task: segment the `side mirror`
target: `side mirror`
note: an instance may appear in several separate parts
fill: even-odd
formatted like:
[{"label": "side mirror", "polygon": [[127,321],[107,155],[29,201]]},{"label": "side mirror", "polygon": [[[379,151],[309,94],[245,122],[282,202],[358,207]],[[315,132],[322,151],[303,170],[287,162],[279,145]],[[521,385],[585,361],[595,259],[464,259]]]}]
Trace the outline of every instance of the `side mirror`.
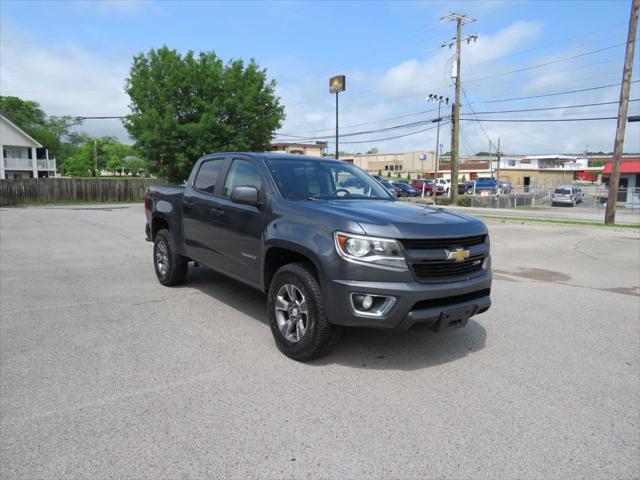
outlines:
[{"label": "side mirror", "polygon": [[257,187],[251,186],[237,186],[232,189],[230,197],[234,203],[258,206],[259,202],[258,198],[259,196]]}]

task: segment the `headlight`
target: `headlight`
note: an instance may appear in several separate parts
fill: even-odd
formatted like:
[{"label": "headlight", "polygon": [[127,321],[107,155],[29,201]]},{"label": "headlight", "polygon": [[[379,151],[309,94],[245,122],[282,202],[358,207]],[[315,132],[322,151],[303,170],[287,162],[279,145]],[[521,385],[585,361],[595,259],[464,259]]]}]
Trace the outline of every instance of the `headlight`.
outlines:
[{"label": "headlight", "polygon": [[407,268],[406,261],[402,250],[396,240],[372,237],[350,234],[339,232],[334,233],[336,249],[339,255],[349,260],[383,266],[401,268]]}]

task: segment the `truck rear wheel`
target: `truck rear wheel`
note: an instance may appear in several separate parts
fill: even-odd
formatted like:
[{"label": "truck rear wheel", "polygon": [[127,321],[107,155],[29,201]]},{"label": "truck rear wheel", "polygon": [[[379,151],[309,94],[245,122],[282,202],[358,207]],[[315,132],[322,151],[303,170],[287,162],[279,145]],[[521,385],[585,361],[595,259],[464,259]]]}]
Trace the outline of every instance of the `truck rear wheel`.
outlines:
[{"label": "truck rear wheel", "polygon": [[160,283],[166,286],[172,286],[182,283],[186,277],[188,268],[188,262],[186,258],[176,252],[175,242],[172,236],[168,230],[162,229],[156,235],[154,241],[153,255],[155,272]]},{"label": "truck rear wheel", "polygon": [[268,306],[270,325],[277,347],[287,356],[298,361],[304,361],[319,357],[326,354],[332,349],[339,334],[339,327],[330,324],[325,314],[323,296],[318,282],[309,266],[303,263],[291,263],[280,268],[274,276],[269,289],[268,300]]}]

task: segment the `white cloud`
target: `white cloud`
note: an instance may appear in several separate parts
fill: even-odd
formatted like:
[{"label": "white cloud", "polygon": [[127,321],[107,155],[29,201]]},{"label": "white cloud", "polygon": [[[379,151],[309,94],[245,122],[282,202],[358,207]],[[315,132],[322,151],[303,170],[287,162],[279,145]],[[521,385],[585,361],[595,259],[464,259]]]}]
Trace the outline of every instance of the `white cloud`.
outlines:
[{"label": "white cloud", "polygon": [[[5,31],[0,49],[2,60],[0,67],[0,92],[4,95],[13,95],[25,99],[37,101],[48,114],[55,115],[89,116],[98,115],[122,115],[128,113],[128,97],[124,91],[124,80],[128,72],[130,55],[107,58],[92,54],[81,47],[69,44],[59,45],[38,45],[11,31]],[[124,141],[129,141],[126,131],[118,120],[102,120],[100,121],[88,121],[79,129],[94,135],[114,135]]]}]

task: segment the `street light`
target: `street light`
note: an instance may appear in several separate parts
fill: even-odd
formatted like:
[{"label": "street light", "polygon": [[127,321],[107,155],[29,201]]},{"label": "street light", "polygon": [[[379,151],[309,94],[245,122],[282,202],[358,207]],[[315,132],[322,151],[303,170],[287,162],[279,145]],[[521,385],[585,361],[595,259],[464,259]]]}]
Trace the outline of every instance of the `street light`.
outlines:
[{"label": "street light", "polygon": [[441,95],[439,96],[435,94],[428,94],[427,101],[438,104],[438,115],[436,120],[437,124],[437,129],[436,148],[435,150],[436,154],[435,165],[434,180],[436,179],[438,174],[439,158],[439,136],[441,117],[441,108],[442,104],[449,105],[449,98]]}]

